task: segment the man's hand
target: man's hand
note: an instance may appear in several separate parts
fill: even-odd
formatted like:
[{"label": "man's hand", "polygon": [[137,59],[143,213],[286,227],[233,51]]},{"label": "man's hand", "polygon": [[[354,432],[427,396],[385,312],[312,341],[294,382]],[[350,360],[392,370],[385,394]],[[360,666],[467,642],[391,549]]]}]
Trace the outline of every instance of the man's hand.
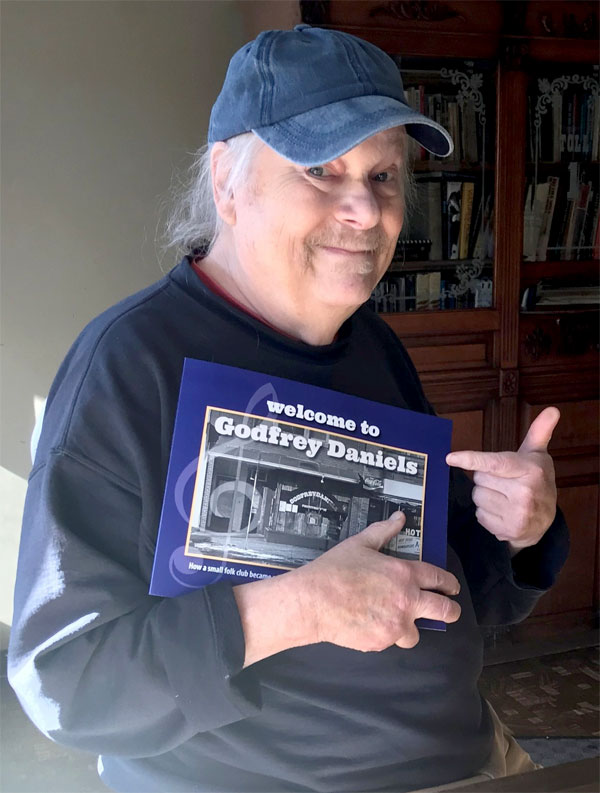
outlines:
[{"label": "man's hand", "polygon": [[414,623],[420,617],[454,623],[460,616],[460,605],[444,595],[457,595],[460,589],[459,581],[451,573],[425,562],[403,560],[379,553],[380,549],[402,529],[406,520],[403,513],[397,512],[388,520],[372,524],[359,533],[347,539],[296,572],[307,581],[315,615],[316,641],[324,641],[361,651],[380,651],[394,644],[402,648],[411,648],[419,642],[419,633]]},{"label": "man's hand", "polygon": [[553,462],[546,449],[560,417],[559,410],[553,406],[542,411],[532,423],[526,436],[517,452],[487,453],[472,451],[453,452],[445,458],[449,465],[474,471],[473,500],[477,507],[476,516],[480,524],[502,541],[507,541],[512,555],[524,548],[535,544],[539,541],[553,521],[556,513],[556,488]]},{"label": "man's hand", "polygon": [[343,541],[316,559],[283,575],[234,587],[246,643],[245,666],[289,648],[321,642],[328,642],[360,651],[380,651],[395,644],[403,648],[412,648],[419,640],[419,633],[414,623],[417,618],[424,617],[449,623],[458,620],[461,606],[446,595],[457,595],[461,586],[455,576],[426,562],[401,560],[378,552],[405,526],[405,516],[398,512],[388,520],[372,524],[359,533]]}]

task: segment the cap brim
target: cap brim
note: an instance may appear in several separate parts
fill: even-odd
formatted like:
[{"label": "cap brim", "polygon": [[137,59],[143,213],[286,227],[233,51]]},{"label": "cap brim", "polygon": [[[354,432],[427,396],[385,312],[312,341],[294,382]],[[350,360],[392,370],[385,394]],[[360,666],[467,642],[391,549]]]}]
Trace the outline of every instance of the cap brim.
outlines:
[{"label": "cap brim", "polygon": [[300,165],[314,165],[328,162],[341,156],[374,134],[398,126],[406,126],[408,134],[427,150],[440,157],[448,157],[454,148],[450,135],[442,126],[397,100],[387,96],[371,95],[351,98],[317,108],[268,126],[256,128],[251,130],[264,142],[282,156]]}]

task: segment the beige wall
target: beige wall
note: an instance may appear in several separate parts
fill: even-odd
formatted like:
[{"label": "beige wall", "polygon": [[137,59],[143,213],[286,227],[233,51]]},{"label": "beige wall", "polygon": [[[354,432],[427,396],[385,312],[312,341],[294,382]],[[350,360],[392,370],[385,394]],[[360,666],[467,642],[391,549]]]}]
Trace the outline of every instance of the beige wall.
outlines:
[{"label": "beige wall", "polygon": [[[2,465],[18,475],[25,475],[29,466],[28,445],[34,417],[33,395],[45,395],[62,357],[83,325],[106,306],[160,277],[161,262],[154,246],[160,205],[168,192],[172,169],[188,163],[188,153],[199,146],[206,131],[210,109],[220,86],[230,55],[244,42],[242,17],[235,2],[43,2],[9,2],[2,5],[2,322],[3,348],[2,406]],[[167,269],[174,263],[167,258],[161,264]]]},{"label": "beige wall", "polygon": [[257,36],[260,31],[270,29],[289,29],[301,22],[300,7],[298,0],[239,0],[239,6],[242,14],[244,37],[249,40]]},{"label": "beige wall", "polygon": [[230,56],[243,43],[265,28],[288,28],[300,21],[297,0],[253,0],[65,1],[47,0],[2,2],[2,130],[1,300],[2,370],[0,413],[0,623],[10,624],[12,592],[21,515],[29,466],[29,440],[34,423],[34,399],[45,396],[62,358],[79,331],[94,315],[124,296],[158,279],[175,262],[160,255],[155,240],[174,169],[188,166],[191,152],[203,142],[213,101],[217,96]]}]

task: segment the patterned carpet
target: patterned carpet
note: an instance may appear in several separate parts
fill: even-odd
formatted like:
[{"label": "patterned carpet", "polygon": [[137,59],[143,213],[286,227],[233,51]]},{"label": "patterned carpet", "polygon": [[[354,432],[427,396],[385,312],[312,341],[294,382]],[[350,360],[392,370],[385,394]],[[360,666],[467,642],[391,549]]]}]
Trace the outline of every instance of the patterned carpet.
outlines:
[{"label": "patterned carpet", "polygon": [[597,646],[552,655],[489,666],[484,669],[481,681],[481,691],[491,702],[503,721],[508,725],[517,737],[542,738],[550,737],[573,738],[591,738],[600,736],[600,705],[599,701],[600,659]]}]

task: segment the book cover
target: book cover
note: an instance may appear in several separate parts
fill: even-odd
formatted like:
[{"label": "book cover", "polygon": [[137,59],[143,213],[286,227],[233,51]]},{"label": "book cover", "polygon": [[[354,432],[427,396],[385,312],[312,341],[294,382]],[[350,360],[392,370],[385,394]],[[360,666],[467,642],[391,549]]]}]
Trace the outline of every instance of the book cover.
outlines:
[{"label": "book cover", "polygon": [[[422,560],[445,568],[448,474],[445,458],[450,449],[452,421],[406,410],[290,380],[200,360],[185,360],[149,594],[174,597],[225,578],[240,583],[281,574],[308,562],[346,538],[402,508],[407,517],[406,526],[385,548],[385,552],[403,559]],[[421,625],[443,630],[442,622]]]}]

